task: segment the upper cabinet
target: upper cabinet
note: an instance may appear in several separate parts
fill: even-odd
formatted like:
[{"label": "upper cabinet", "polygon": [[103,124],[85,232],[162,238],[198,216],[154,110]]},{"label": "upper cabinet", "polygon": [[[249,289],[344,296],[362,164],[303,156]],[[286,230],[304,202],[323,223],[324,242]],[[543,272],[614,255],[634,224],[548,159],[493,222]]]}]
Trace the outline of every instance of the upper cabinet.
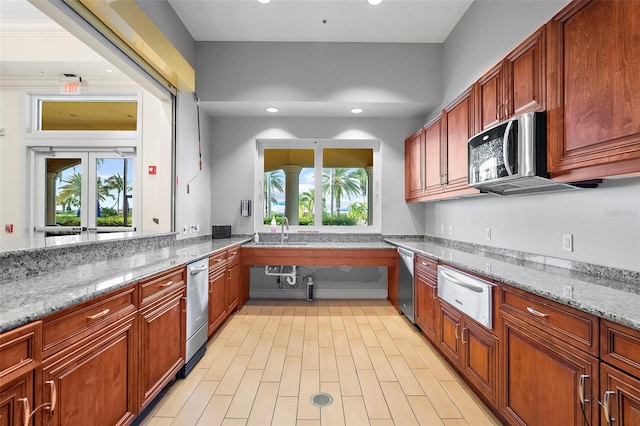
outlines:
[{"label": "upper cabinet", "polygon": [[478,80],[475,86],[477,106],[476,111],[476,133],[491,127],[510,117],[528,112],[545,110],[545,31],[543,27],[533,34]]},{"label": "upper cabinet", "polygon": [[547,97],[548,121],[548,167],[552,177],[565,181],[573,181],[640,172],[640,32],[640,2],[632,0],[622,1],[574,1],[547,24],[548,49]]},{"label": "upper cabinet", "polygon": [[424,183],[424,172],[425,168],[424,161],[424,139],[425,135],[424,128],[405,140],[405,199],[409,200],[421,197],[423,195]]}]

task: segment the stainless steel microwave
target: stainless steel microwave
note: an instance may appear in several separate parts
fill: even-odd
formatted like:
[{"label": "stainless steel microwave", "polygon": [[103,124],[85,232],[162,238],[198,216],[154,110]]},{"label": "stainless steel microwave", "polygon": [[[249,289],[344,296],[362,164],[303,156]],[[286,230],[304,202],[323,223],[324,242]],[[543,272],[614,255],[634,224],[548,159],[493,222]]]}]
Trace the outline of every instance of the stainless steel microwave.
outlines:
[{"label": "stainless steel microwave", "polygon": [[472,137],[468,142],[468,184],[483,191],[504,195],[511,195],[571,189],[576,189],[570,185],[558,183],[548,179],[546,145],[546,112],[530,112],[512,118],[496,125]]}]

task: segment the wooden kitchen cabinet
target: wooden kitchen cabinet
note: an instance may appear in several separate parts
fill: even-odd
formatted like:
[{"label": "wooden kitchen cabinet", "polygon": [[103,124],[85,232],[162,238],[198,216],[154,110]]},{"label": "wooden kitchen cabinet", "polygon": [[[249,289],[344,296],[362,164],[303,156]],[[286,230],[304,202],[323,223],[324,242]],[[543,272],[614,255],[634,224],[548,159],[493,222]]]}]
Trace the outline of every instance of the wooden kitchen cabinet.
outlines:
[{"label": "wooden kitchen cabinet", "polygon": [[640,172],[640,61],[640,44],[638,40],[638,30],[640,23],[640,2],[633,0],[610,1],[598,0],[588,1],[573,1],[547,24],[548,47],[547,51],[548,167],[551,176],[557,180],[574,181]]},{"label": "wooden kitchen cabinet", "polygon": [[228,306],[225,294],[227,285],[226,256],[226,251],[221,251],[210,256],[209,267],[209,299],[208,335],[210,336],[223,324],[227,317],[227,310]]},{"label": "wooden kitchen cabinet", "polygon": [[43,361],[42,372],[43,379],[41,384],[44,403],[51,403],[54,393],[57,401],[53,412],[44,412],[43,423],[53,425],[79,425],[108,426],[129,424],[137,412],[138,354],[136,322],[136,314],[131,314],[97,331],[93,335],[74,344]]},{"label": "wooden kitchen cabinet", "polygon": [[43,348],[42,379],[38,385],[43,399],[42,403],[56,402],[55,410],[43,412],[43,423],[54,425],[109,425],[128,424],[138,412],[139,344],[137,313],[139,291],[136,283],[57,313],[43,319]]},{"label": "wooden kitchen cabinet", "polygon": [[[583,425],[582,405],[584,406],[584,416],[590,424],[598,424],[598,405],[595,399],[599,389],[598,332],[598,319],[590,315],[511,287],[500,285],[500,325],[501,335],[500,366],[503,373],[500,386],[499,409],[501,415],[512,424],[543,425]],[[581,387],[586,398],[583,405],[580,399]]]},{"label": "wooden kitchen cabinet", "polygon": [[437,275],[436,273],[437,263],[431,259],[418,255],[415,262],[415,322],[421,328],[422,332],[431,342],[436,343],[437,341],[438,318],[439,310],[437,295]]},{"label": "wooden kitchen cabinet", "polygon": [[425,126],[425,176],[424,195],[430,198],[433,198],[444,191],[444,161],[443,154],[444,150],[442,145],[443,141],[442,136],[442,113]]},{"label": "wooden kitchen cabinet", "polygon": [[443,158],[444,170],[442,170],[444,186],[444,192],[443,197],[449,197],[476,194],[480,191],[468,187],[468,140],[474,133],[474,88],[470,87],[444,110],[442,117],[443,145]]},{"label": "wooden kitchen cabinet", "polygon": [[640,424],[640,331],[636,330],[605,320],[601,320],[600,332],[601,336],[601,386],[599,396],[603,408],[601,412],[601,425],[605,426],[612,425],[621,425],[627,426]]},{"label": "wooden kitchen cabinet", "polygon": [[496,405],[498,396],[498,338],[489,330],[479,324],[445,302],[440,300],[440,312],[439,323],[440,329],[438,334],[439,344],[441,351],[455,367],[459,369],[467,381],[486,398],[487,402]]},{"label": "wooden kitchen cabinet", "polygon": [[139,349],[140,353],[139,376],[139,407],[141,412],[175,376],[185,362],[186,322],[186,297],[185,270],[184,265],[140,282],[142,301],[139,313],[140,335]]},{"label": "wooden kitchen cabinet", "polygon": [[541,111],[545,109],[545,34],[544,28],[538,30],[480,78],[476,84],[476,134],[503,121],[510,117],[533,111]]},{"label": "wooden kitchen cabinet", "polygon": [[39,398],[36,398],[35,380],[39,375],[39,367],[41,362],[42,346],[42,324],[39,320],[29,324],[7,332],[0,335],[0,425],[7,426],[11,425],[22,426],[30,415],[32,411],[36,409],[39,404]]},{"label": "wooden kitchen cabinet", "polygon": [[227,310],[229,315],[238,307],[240,291],[240,278],[239,255],[239,247],[235,247],[228,250],[227,255],[228,262],[227,267],[227,277],[226,298]]},{"label": "wooden kitchen cabinet", "polygon": [[424,180],[425,166],[424,162],[425,156],[425,132],[423,128],[419,131],[405,140],[405,199],[409,201],[423,196],[424,189]]}]

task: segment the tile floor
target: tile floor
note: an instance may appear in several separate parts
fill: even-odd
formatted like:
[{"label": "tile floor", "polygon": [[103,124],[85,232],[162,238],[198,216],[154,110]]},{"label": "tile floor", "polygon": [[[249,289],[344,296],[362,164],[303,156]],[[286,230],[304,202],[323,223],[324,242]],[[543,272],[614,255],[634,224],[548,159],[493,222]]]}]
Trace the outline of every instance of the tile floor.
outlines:
[{"label": "tile floor", "polygon": [[[301,426],[370,425],[384,426],[427,425],[497,425],[501,424],[414,327],[385,300],[323,300],[313,301],[251,300],[242,310],[232,315],[209,342],[206,354],[186,379],[174,382],[140,424],[147,426],[170,425],[297,425]],[[313,405],[309,397],[320,391],[332,395],[333,403],[321,408]]]}]

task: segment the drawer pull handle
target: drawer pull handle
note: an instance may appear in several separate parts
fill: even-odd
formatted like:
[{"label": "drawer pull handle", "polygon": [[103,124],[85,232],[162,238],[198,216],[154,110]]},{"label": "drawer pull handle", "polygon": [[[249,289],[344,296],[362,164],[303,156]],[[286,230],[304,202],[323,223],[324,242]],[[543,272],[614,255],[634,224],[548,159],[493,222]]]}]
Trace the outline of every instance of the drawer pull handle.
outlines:
[{"label": "drawer pull handle", "polygon": [[538,311],[533,308],[529,307],[527,307],[527,311],[532,314],[539,317],[549,317],[549,314],[546,314]]},{"label": "drawer pull handle", "polygon": [[460,337],[458,332],[460,324],[455,324],[455,337],[457,341],[458,339],[459,341]]},{"label": "drawer pull handle", "polygon": [[469,328],[465,327],[462,329],[462,333],[461,335],[462,339],[461,339],[463,344],[467,344],[467,339],[465,339],[465,333],[468,333],[468,329]]},{"label": "drawer pull handle", "polygon": [[49,380],[45,382],[50,385],[50,401],[51,401],[48,408],[52,413],[55,409],[57,404],[57,391],[55,383],[53,380]]},{"label": "drawer pull handle", "polygon": [[31,413],[29,400],[26,398],[21,398],[17,401],[19,401],[23,403],[23,426],[29,426],[30,424]]},{"label": "drawer pull handle", "polygon": [[221,258],[217,258],[219,259],[216,259],[217,264],[218,263],[224,260]]},{"label": "drawer pull handle", "polygon": [[173,282],[172,280],[165,283],[160,286],[161,288],[165,288],[170,286],[174,283]]},{"label": "drawer pull handle", "polygon": [[604,413],[605,419],[608,425],[611,426],[612,424],[615,420],[615,418],[611,417],[610,408],[610,399],[612,395],[613,397],[614,391],[605,391],[603,399],[604,400],[602,405]]},{"label": "drawer pull handle", "polygon": [[106,315],[111,311],[109,310],[111,309],[107,308],[93,315],[87,317],[87,319],[92,320],[94,320],[102,317]]},{"label": "drawer pull handle", "polygon": [[584,374],[580,376],[579,389],[579,395],[580,401],[584,406],[584,403],[589,401],[589,397],[585,397],[585,382],[589,377],[590,376]]}]

